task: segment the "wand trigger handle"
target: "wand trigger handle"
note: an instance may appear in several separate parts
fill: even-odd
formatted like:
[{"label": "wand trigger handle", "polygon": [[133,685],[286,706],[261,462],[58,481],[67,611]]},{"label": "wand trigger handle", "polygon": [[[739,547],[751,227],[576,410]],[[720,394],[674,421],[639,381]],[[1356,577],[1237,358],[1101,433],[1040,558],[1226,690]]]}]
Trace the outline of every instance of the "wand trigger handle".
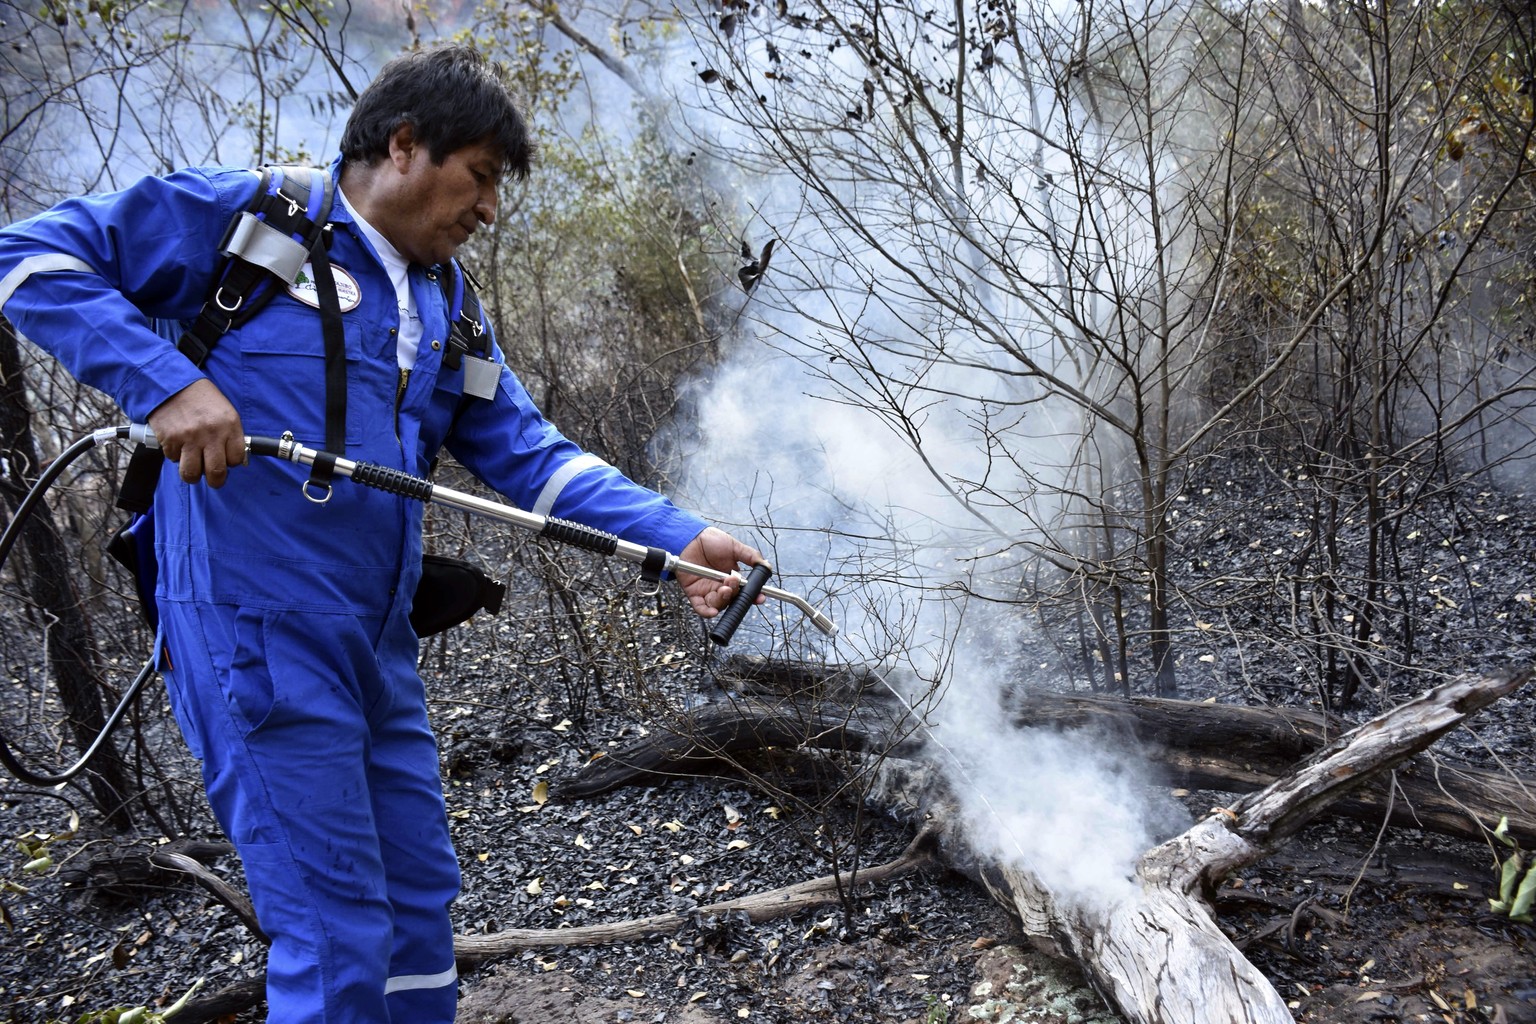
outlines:
[{"label": "wand trigger handle", "polygon": [[766,562],[758,562],[752,569],[735,597],[726,608],[712,620],[708,630],[709,638],[719,646],[727,645],[772,574],[772,567]]}]

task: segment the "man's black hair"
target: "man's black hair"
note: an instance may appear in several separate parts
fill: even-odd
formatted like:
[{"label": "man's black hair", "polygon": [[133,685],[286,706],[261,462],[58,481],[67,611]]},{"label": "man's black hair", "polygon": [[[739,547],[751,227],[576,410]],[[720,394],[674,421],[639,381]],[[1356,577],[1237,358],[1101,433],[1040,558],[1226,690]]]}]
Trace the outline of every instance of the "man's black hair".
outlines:
[{"label": "man's black hair", "polygon": [[388,156],[390,138],[403,123],[410,123],[435,164],[441,164],[448,155],[468,145],[488,140],[501,152],[506,174],[517,179],[528,176],[534,145],[509,90],[506,69],[469,46],[452,44],[405,53],[390,60],[361,94],[345,126],[340,145],[343,161],[371,164]]}]

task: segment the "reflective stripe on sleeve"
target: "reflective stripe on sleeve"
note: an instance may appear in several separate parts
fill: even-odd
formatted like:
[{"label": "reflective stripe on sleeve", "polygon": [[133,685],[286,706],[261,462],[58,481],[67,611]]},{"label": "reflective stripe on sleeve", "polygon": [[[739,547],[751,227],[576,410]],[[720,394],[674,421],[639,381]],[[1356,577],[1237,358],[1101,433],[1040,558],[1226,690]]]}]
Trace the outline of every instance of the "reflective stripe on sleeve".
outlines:
[{"label": "reflective stripe on sleeve", "polygon": [[585,470],[608,465],[604,460],[591,453],[585,453],[566,463],[547,480],[531,510],[535,515],[548,516],[566,485],[576,476]]},{"label": "reflective stripe on sleeve", "polygon": [[0,282],[0,309],[7,303],[15,291],[26,279],[35,274],[57,271],[78,271],[88,273],[95,273],[94,268],[76,257],[61,253],[51,253],[29,257],[23,260],[8,274]]}]

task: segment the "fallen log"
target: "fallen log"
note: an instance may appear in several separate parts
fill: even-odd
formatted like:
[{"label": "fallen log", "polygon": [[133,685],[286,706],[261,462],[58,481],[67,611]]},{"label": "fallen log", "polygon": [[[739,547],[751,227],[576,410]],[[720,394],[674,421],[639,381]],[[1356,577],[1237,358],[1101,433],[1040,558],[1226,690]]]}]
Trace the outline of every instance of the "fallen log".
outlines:
[{"label": "fallen log", "polygon": [[252,976],[233,983],[209,995],[192,999],[171,1019],[177,1024],[210,1024],[231,1019],[236,1015],[259,1004],[265,998],[265,972],[260,975]]},{"label": "fallen log", "polygon": [[109,846],[87,858],[74,859],[61,867],[59,874],[62,885],[119,895],[134,887],[162,887],[172,885],[176,879],[168,871],[182,869],[184,865],[166,860],[164,855],[176,854],[189,858],[196,864],[232,853],[234,849],[229,843],[180,838],[167,843],[123,842]]},{"label": "fallen log", "polygon": [[[1307,823],[1420,752],[1475,711],[1519,688],[1532,676],[1529,668],[1493,676],[1458,678],[1339,737],[1332,723],[1303,714],[1260,719],[1267,729],[1251,730],[1272,746],[1314,747],[1300,766],[1143,855],[1136,868],[1134,886],[1110,899],[1067,898],[1053,892],[1024,863],[996,861],[972,848],[964,821],[941,784],[931,780],[915,788],[928,799],[926,818],[937,831],[945,861],[974,875],[998,901],[1016,913],[1025,932],[1042,945],[1077,962],[1111,1007],[1132,1024],[1183,1024],[1187,1021],[1280,1024],[1293,1019],[1282,998],[1218,927],[1207,900],[1227,874],[1260,859]],[[601,789],[644,773],[639,765],[658,754],[654,748],[605,759]],[[1165,707],[1171,715],[1203,714],[1215,705],[1132,702],[1132,717]],[[698,758],[710,752],[708,737],[686,728],[674,728],[667,734]],[[854,731],[846,717],[838,730],[806,729],[803,743],[843,740]],[[751,705],[756,731],[774,714],[804,723],[806,714],[783,715],[784,707]],[[1253,709],[1241,709],[1233,718],[1253,718]],[[869,736],[860,736],[861,748],[874,748]],[[1167,736],[1201,731],[1178,729]]]},{"label": "fallen log", "polygon": [[[1348,723],[1320,712],[1290,708],[1262,708],[1150,698],[1122,699],[1080,695],[1032,694],[1017,703],[1013,721],[1019,727],[1048,724],[1068,728],[1114,723],[1125,727],[1152,759],[1168,769],[1168,782],[1190,788],[1246,793],[1268,786],[1350,727]],[[1426,754],[1404,763],[1391,774],[1379,776],[1331,806],[1330,814],[1376,825],[1383,823],[1482,841],[1504,815],[1510,819],[1510,834],[1527,846],[1536,845],[1536,785],[1504,774],[1486,771]]]},{"label": "fallen log", "polygon": [[[1330,742],[1291,774],[1217,812],[1179,836],[1146,852],[1136,870],[1139,891],[1106,905],[1061,902],[1022,865],[999,863],[980,873],[992,895],[1017,910],[1028,935],[1051,942],[1077,962],[1113,1008],[1133,1024],[1174,1024],[1191,1021],[1287,1024],[1293,1019],[1283,1000],[1216,925],[1205,900],[1228,874],[1261,858],[1345,794],[1422,750],[1477,710],[1525,685],[1533,671],[1528,668],[1486,677],[1464,677],[1448,682]],[[967,837],[951,833],[943,838],[963,847]]]},{"label": "fallen log", "polygon": [[807,748],[879,753],[894,756],[917,756],[923,744],[903,735],[886,714],[860,714],[860,709],[810,708],[743,699],[724,704],[708,705],[680,722],[657,725],[648,737],[594,761],[582,773],[559,781],[552,789],[554,799],[569,801],[593,797],[624,786],[682,775],[696,775],[733,768],[738,757],[772,748]]},{"label": "fallen log", "polygon": [[[731,769],[734,759],[763,748],[811,748],[912,757],[920,750],[909,713],[895,704],[872,672],[843,666],[784,665],[757,658],[734,657],[727,664],[726,681],[744,693],[725,704],[708,706],[684,721],[662,725],[643,741],[608,755],[577,776],[561,781],[554,790],[555,799],[580,800],[646,780]],[[1246,794],[1269,785],[1351,726],[1338,718],[1307,709],[1256,707],[1152,698],[1115,698],[1078,694],[1032,693],[1014,700],[1011,721],[1015,727],[1120,728],[1150,759],[1164,767],[1169,785]],[[1480,841],[1507,815],[1510,835],[1527,848],[1536,847],[1536,783],[1426,755],[1371,781],[1329,807],[1329,814],[1375,825],[1384,823]],[[857,702],[848,708],[837,705],[840,699]]]},{"label": "fallen log", "polygon": [[[1170,783],[1191,788],[1247,793],[1269,785],[1350,727],[1348,723],[1317,711],[1289,708],[1262,708],[1150,698],[1123,699],[1081,695],[1031,694],[1016,703],[1015,726],[1051,724],[1069,728],[1114,721],[1126,727],[1152,758],[1167,769]],[[1536,845],[1536,783],[1426,755],[1406,761],[1389,776],[1379,776],[1331,806],[1331,814],[1378,825],[1383,823],[1482,841],[1504,815],[1510,819],[1510,834],[1527,847]]]},{"label": "fallen log", "polygon": [[[1397,828],[1413,828],[1442,835],[1484,841],[1502,816],[1509,819],[1509,832],[1525,849],[1536,845],[1536,789],[1530,781],[1460,765],[1425,753],[1390,772],[1372,779],[1328,808],[1329,815],[1378,826],[1384,823]],[[1282,773],[1272,770],[1258,770],[1229,758],[1192,756],[1186,751],[1162,749],[1150,755],[1168,771],[1168,781],[1176,786],[1240,793],[1250,793],[1274,782]]]}]

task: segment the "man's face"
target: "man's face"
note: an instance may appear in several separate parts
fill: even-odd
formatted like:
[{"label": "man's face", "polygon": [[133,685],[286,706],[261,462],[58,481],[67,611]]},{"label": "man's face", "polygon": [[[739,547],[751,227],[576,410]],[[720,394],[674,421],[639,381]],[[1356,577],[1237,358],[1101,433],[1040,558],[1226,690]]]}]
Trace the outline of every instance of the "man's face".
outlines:
[{"label": "man's face", "polygon": [[471,144],[449,154],[440,165],[434,163],[425,145],[415,143],[406,129],[392,139],[391,158],[400,174],[387,225],[376,225],[409,261],[428,267],[449,260],[479,226],[493,224],[497,208],[497,185],[505,168],[500,152],[486,141]]}]

